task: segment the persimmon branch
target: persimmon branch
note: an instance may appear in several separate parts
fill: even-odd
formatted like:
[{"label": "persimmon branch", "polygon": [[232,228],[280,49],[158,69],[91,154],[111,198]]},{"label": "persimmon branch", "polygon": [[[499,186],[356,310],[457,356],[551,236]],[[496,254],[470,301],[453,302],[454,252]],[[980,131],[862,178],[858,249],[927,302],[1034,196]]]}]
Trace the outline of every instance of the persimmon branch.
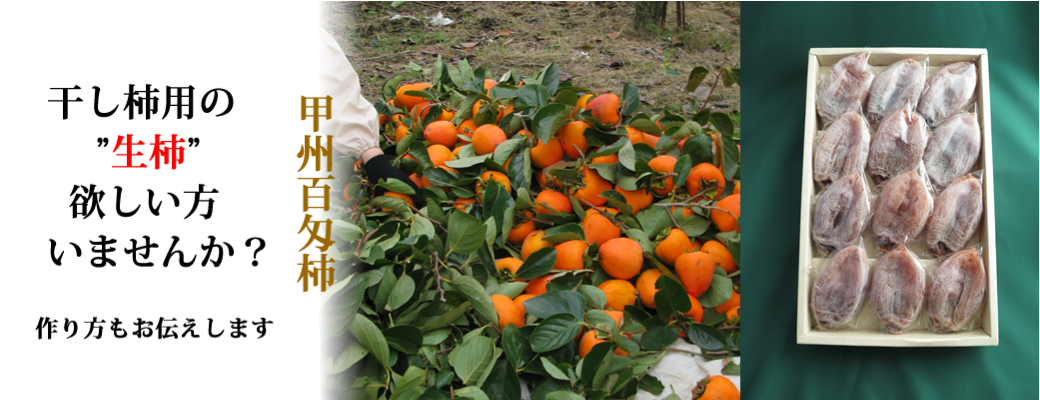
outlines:
[{"label": "persimmon branch", "polygon": [[413,212],[413,213],[422,217],[428,220],[434,224],[438,227],[443,231],[447,232],[447,229],[441,224],[437,221],[423,214],[414,206],[406,203],[410,208]]},{"label": "persimmon branch", "polygon": [[433,251],[432,254],[434,261],[435,266],[434,271],[435,274],[437,291],[438,291],[440,295],[440,299],[442,302],[446,302],[445,296],[444,298],[445,293],[441,285],[441,277],[439,271],[440,267],[439,256],[437,251]]}]

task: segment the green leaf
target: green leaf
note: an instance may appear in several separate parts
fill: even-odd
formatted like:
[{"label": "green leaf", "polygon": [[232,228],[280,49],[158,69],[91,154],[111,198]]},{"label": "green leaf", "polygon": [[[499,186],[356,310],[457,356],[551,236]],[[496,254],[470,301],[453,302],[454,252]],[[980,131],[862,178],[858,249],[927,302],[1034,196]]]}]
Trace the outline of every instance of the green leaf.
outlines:
[{"label": "green leaf", "polygon": [[[538,75],[540,84],[546,88],[549,96],[554,96],[558,90],[559,84],[559,75],[558,68],[555,62],[552,62],[541,71]],[[526,87],[530,85],[525,85]]]},{"label": "green leaf", "polygon": [[585,319],[594,327],[611,331],[611,334],[620,334],[620,331],[616,321],[604,311],[600,310],[590,310],[585,313]]},{"label": "green leaf", "polygon": [[710,117],[711,122],[718,132],[720,132],[726,135],[732,136],[734,132],[734,126],[732,121],[728,115],[723,113],[717,112],[713,112]]},{"label": "green leaf", "polygon": [[348,345],[337,358],[328,371],[329,374],[337,374],[345,371],[369,354],[369,352],[365,347],[356,345]]},{"label": "green leaf", "polygon": [[606,296],[604,291],[595,286],[589,285],[579,285],[576,291],[584,297],[588,305],[601,309],[605,307],[606,301]]},{"label": "green leaf", "polygon": [[[585,301],[583,296],[573,291],[551,291],[529,299],[524,302],[524,307],[529,314],[538,318],[546,319],[554,315],[564,313],[572,316],[577,320],[582,320],[584,317],[584,307]],[[569,338],[573,339],[574,335]]]},{"label": "green leaf", "polygon": [[695,122],[700,125],[707,125],[710,121],[710,115],[712,111],[709,107],[696,113],[692,119]]},{"label": "green leaf", "polygon": [[710,72],[704,67],[698,66],[693,69],[690,74],[688,80],[685,90],[688,92],[692,92],[696,90],[707,76]]},{"label": "green leaf", "polygon": [[723,83],[726,88],[731,87],[733,84],[740,85],[740,68],[735,68],[726,67],[722,69],[722,73]]},{"label": "green leaf", "polygon": [[471,302],[466,301],[453,309],[431,321],[421,328],[422,332],[427,332],[445,327],[459,319],[471,306]]},{"label": "green leaf", "polygon": [[507,84],[497,84],[490,89],[489,97],[496,100],[505,99],[511,99],[517,97],[517,88]]},{"label": "green leaf", "polygon": [[421,127],[425,127],[427,126],[439,118],[443,111],[441,106],[438,104],[434,104],[425,108],[426,115],[423,118]]},{"label": "green leaf", "polygon": [[349,242],[361,239],[365,234],[357,225],[340,219],[334,219],[332,222],[332,233],[342,239]]},{"label": "green leaf", "polygon": [[460,74],[464,81],[472,81],[475,77],[474,72],[466,59],[462,59],[457,63],[460,73]]},{"label": "green leaf", "polygon": [[514,156],[515,162],[509,162],[507,166],[508,172],[513,188],[517,193],[517,201],[520,201],[520,195],[521,191],[526,192],[529,185],[531,169],[530,166],[530,148],[525,148]]},{"label": "green leaf", "polygon": [[391,99],[396,97],[396,90],[401,82],[404,78],[404,76],[398,75],[390,78],[386,81],[382,87],[381,92],[385,100]]},{"label": "green leaf", "polygon": [[581,372],[581,379],[586,385],[590,385],[594,380],[596,374],[607,355],[612,353],[615,346],[612,342],[607,341],[607,342],[598,343],[593,347],[582,361]]},{"label": "green leaf", "polygon": [[682,155],[677,161],[674,166],[674,170],[676,174],[673,180],[676,189],[680,188],[685,184],[688,177],[692,170],[693,164],[689,155]]},{"label": "green leaf", "polygon": [[415,190],[409,185],[402,181],[395,178],[390,178],[384,182],[380,183],[376,185],[386,188],[388,190],[404,194],[410,196],[415,194]]},{"label": "green leaf", "polygon": [[710,135],[704,134],[698,134],[692,136],[687,139],[682,148],[683,154],[691,156],[691,163],[695,166],[704,163],[712,164],[714,160],[714,156],[712,150],[714,142]]},{"label": "green leaf", "polygon": [[546,394],[545,399],[548,400],[583,400],[586,398],[579,395],[566,390],[559,390]]},{"label": "green leaf", "polygon": [[635,171],[636,167],[635,166],[637,156],[634,147],[630,142],[626,142],[618,152],[619,163],[626,168],[631,171]]},{"label": "green leaf", "polygon": [[[581,332],[581,323],[573,314],[561,313],[549,317],[540,322],[533,331],[530,339],[533,351],[541,353],[557,349],[570,342]],[[534,300],[530,298],[525,304],[525,306]]]},{"label": "green leaf", "polygon": [[[429,238],[435,237],[436,233],[433,223],[429,220],[423,217],[413,214],[412,219],[412,226],[408,236],[413,237],[425,236]],[[433,208],[440,208],[434,205]]]},{"label": "green leaf", "polygon": [[[632,175],[631,171],[620,171],[615,182],[617,188],[623,189],[629,191],[642,190],[647,191],[639,184],[641,180],[645,180],[650,179],[647,177],[641,177],[636,175]],[[650,170],[648,164],[643,160],[637,160],[637,169],[641,165],[646,166],[646,170]],[[618,169],[622,170],[622,168]],[[640,179],[645,178],[647,179]]]},{"label": "green leaf", "polygon": [[664,389],[664,385],[655,377],[651,375],[645,375],[639,382],[639,388],[648,392],[655,395],[658,395],[662,393]]},{"label": "green leaf", "polygon": [[569,115],[565,112],[567,107],[562,104],[554,103],[543,107],[535,113],[532,119],[532,133],[544,143],[548,143],[552,136],[566,120]]},{"label": "green leaf", "polygon": [[389,196],[380,196],[373,199],[372,202],[373,207],[385,208],[397,213],[407,215],[411,215],[411,210],[406,202],[400,198]]},{"label": "green leaf", "polygon": [[449,217],[448,222],[448,233],[445,251],[445,258],[450,254],[467,255],[476,251],[480,246],[484,244],[486,230],[486,226],[478,219],[464,212],[458,211],[453,211]]},{"label": "green leaf", "polygon": [[673,328],[662,324],[646,325],[646,331],[642,336],[641,344],[643,349],[650,351],[654,351],[661,350],[674,343],[679,339],[679,333]]},{"label": "green leaf", "polygon": [[[490,297],[483,286],[473,278],[469,276],[462,275],[452,280],[451,285],[462,294],[471,303],[478,314],[484,319],[497,325],[499,323],[498,316]],[[477,239],[483,240],[483,236]]]},{"label": "green leaf", "polygon": [[[638,143],[633,146],[637,160],[647,162],[656,157],[657,156],[656,149],[644,143]],[[638,171],[638,167],[634,170]]]},{"label": "green leaf", "polygon": [[657,136],[663,135],[662,134],[661,128],[655,123],[651,120],[646,118],[637,118],[630,122],[629,126],[642,132]]},{"label": "green leaf", "polygon": [[517,271],[517,278],[522,279],[532,279],[540,277],[548,273],[552,268],[556,261],[557,254],[555,248],[551,247],[547,247],[539,250],[532,254],[525,260]]},{"label": "green leaf", "polygon": [[584,240],[584,231],[580,225],[575,223],[566,224],[557,226],[545,230],[545,236],[543,240],[549,241],[557,244],[572,240]]},{"label": "green leaf", "polygon": [[471,167],[477,165],[483,164],[487,160],[492,158],[494,154],[488,154],[471,157],[468,157],[456,160],[448,161],[445,162],[445,165],[452,168],[461,169]]},{"label": "green leaf", "polygon": [[740,237],[738,233],[735,238],[726,241],[727,248],[731,254],[734,261],[737,266],[741,265],[740,264]]},{"label": "green leaf", "polygon": [[519,147],[523,140],[523,137],[514,137],[499,144],[493,153],[493,160],[500,165],[505,165],[506,162],[513,153],[517,147]]},{"label": "green leaf", "polygon": [[648,253],[653,254],[655,249],[653,243],[645,232],[639,229],[628,229],[626,232],[628,236],[632,239],[637,241],[641,246],[644,252],[644,253]]},{"label": "green leaf", "polygon": [[709,221],[705,218],[698,215],[689,215],[678,220],[679,224],[678,228],[684,232],[687,236],[696,237],[701,235],[706,232],[709,226]]},{"label": "green leaf", "polygon": [[342,279],[319,296],[318,297],[318,309],[320,309],[322,305],[332,299],[333,296],[348,285],[350,283],[350,279],[354,279],[354,274],[351,274],[344,279]]},{"label": "green leaf", "polygon": [[480,388],[469,386],[461,389],[455,390],[456,397],[463,397],[468,398],[472,400],[491,400]]},{"label": "green leaf", "polygon": [[488,218],[484,223],[486,228],[485,231],[485,242],[489,247],[494,245],[497,231],[498,230],[496,220],[493,218]]},{"label": "green leaf", "polygon": [[729,359],[727,364],[723,367],[721,372],[725,375],[736,376],[740,376],[740,365],[731,359]]},{"label": "green leaf", "polygon": [[509,282],[507,283],[500,284],[493,290],[489,290],[489,295],[497,294],[501,294],[506,296],[510,298],[514,298],[523,292],[527,286],[527,282]]},{"label": "green leaf", "polygon": [[476,93],[469,93],[464,99],[459,106],[458,111],[451,121],[456,127],[466,119],[475,117],[472,113],[473,106],[480,99],[480,95]]},{"label": "green leaf", "polygon": [[543,367],[546,372],[547,373],[554,378],[565,381],[569,381],[571,379],[569,377],[546,357],[541,357],[540,359]]},{"label": "green leaf", "polygon": [[546,87],[538,84],[530,84],[519,88],[516,92],[516,97],[513,101],[513,106],[518,110],[533,108],[538,109],[550,103],[550,95]]},{"label": "green leaf", "polygon": [[435,346],[443,342],[451,333],[451,329],[439,329],[426,333],[423,337],[422,346]]},{"label": "green leaf", "polygon": [[390,367],[389,360],[389,349],[388,344],[383,334],[375,325],[371,320],[362,315],[356,315],[351,324],[351,330],[358,341],[360,345],[364,346],[375,358],[386,367]]},{"label": "green leaf", "polygon": [[456,87],[461,87],[467,82],[462,77],[460,71],[457,67],[450,64],[446,64],[446,69],[452,85]]},{"label": "green leaf", "polygon": [[615,182],[618,169],[616,164],[595,163],[593,164],[588,164],[588,167],[594,170],[603,178],[611,182]]},{"label": "green leaf", "polygon": [[415,141],[409,144],[407,153],[415,158],[420,166],[425,170],[434,168],[430,160],[428,151],[425,145],[420,141]]},{"label": "green leaf", "polygon": [[452,366],[455,372],[457,377],[461,380],[463,385],[467,385],[474,384],[485,370],[490,366],[495,350],[494,340],[485,336],[475,336],[464,342],[449,353],[449,362]]},{"label": "green leaf", "polygon": [[521,390],[519,378],[515,367],[506,359],[498,359],[488,375],[490,379],[485,379],[482,387],[489,400],[521,400]]},{"label": "green leaf", "polygon": [[485,219],[491,218],[495,221],[496,230],[488,234],[507,233],[512,224],[513,213],[516,206],[513,198],[507,190],[498,181],[490,180],[484,190],[483,215]]},{"label": "green leaf", "polygon": [[704,309],[704,313],[702,323],[711,326],[715,326],[722,322],[726,320],[725,314],[717,312],[714,308],[709,307]]},{"label": "green leaf", "polygon": [[454,186],[455,182],[458,181],[458,177],[446,170],[441,168],[432,168],[423,171],[424,175],[430,182],[439,187],[449,187]]},{"label": "green leaf", "polygon": [[740,151],[731,135],[720,135],[724,157],[723,174],[727,180],[731,180],[736,175],[739,168],[739,157]]},{"label": "green leaf", "polygon": [[401,278],[397,280],[390,293],[386,305],[387,311],[392,311],[404,305],[413,296],[415,288],[415,283],[413,279],[405,273]]},{"label": "green leaf", "polygon": [[533,199],[528,189],[522,187],[517,189],[517,197],[516,195],[517,209],[520,210],[524,210],[531,209],[535,207]]},{"label": "green leaf", "polygon": [[622,99],[623,101],[623,115],[630,116],[635,114],[640,104],[640,95],[637,88],[630,83],[625,83],[623,87]]},{"label": "green leaf", "polygon": [[728,346],[725,335],[719,330],[713,327],[699,323],[691,323],[688,331],[688,335],[703,351],[718,351],[727,350]]},{"label": "green leaf", "polygon": [[627,137],[624,137],[609,145],[601,147],[596,151],[592,153],[588,154],[587,158],[591,159],[596,157],[605,156],[618,153],[619,150],[629,142]]},{"label": "green leaf", "polygon": [[423,344],[423,336],[421,331],[416,327],[408,325],[400,325],[384,330],[383,334],[386,339],[389,346],[408,355],[413,355],[418,354],[420,348]]},{"label": "green leaf", "polygon": [[508,360],[514,365],[522,368],[526,363],[526,359],[527,353],[530,353],[530,344],[528,340],[522,336],[518,328],[514,324],[510,324],[503,328],[502,339],[502,347]]},{"label": "green leaf", "polygon": [[627,202],[623,195],[619,192],[614,190],[608,190],[600,193],[600,197],[607,199],[608,203],[613,207],[619,210],[622,214],[627,215],[631,215],[632,211],[632,206],[627,204]]},{"label": "green leaf", "polygon": [[386,305],[393,290],[397,283],[398,278],[393,271],[393,266],[389,265],[381,268],[383,271],[383,277],[379,284],[374,297],[373,298],[373,305],[378,309],[383,309]]},{"label": "green leaf", "polygon": [[682,284],[666,276],[661,276],[657,281],[655,287],[660,290],[654,296],[655,305],[659,315],[667,322],[668,317],[675,313],[685,314],[692,308],[692,304],[689,299],[688,295]]},{"label": "green leaf", "polygon": [[718,306],[729,300],[732,295],[732,280],[729,278],[724,276],[714,275],[711,285],[707,291],[698,298],[698,300],[705,308]]},{"label": "green leaf", "polygon": [[653,235],[655,236],[671,225],[671,220],[665,207],[657,206],[652,206],[635,215],[642,229],[647,235]]},{"label": "green leaf", "polygon": [[[339,335],[350,322],[356,313],[364,298],[368,277],[358,274],[352,274],[333,287],[330,292],[335,291],[326,302],[327,315],[325,337],[328,338]],[[338,287],[341,283],[343,286]]]},{"label": "green leaf", "polygon": [[476,252],[477,256],[477,261],[484,266],[487,271],[493,274],[497,274],[497,271],[494,266],[495,262],[492,246],[488,245],[481,245]]}]

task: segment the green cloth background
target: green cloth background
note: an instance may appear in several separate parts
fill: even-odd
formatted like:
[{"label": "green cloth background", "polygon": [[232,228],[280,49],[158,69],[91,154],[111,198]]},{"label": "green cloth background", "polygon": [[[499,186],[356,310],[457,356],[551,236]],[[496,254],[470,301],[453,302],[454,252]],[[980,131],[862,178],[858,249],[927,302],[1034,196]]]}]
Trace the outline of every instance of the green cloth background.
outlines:
[{"label": "green cloth background", "polygon": [[[742,139],[743,143],[742,190],[747,201],[743,206],[742,299],[742,393],[747,399],[958,398],[1001,399],[1036,398],[1038,385],[1038,34],[1038,3],[747,3],[742,3]],[[940,47],[985,48],[989,50],[998,278],[1000,344],[996,347],[954,348],[882,348],[806,345],[796,345],[795,332],[800,193],[807,58],[809,47]]]}]

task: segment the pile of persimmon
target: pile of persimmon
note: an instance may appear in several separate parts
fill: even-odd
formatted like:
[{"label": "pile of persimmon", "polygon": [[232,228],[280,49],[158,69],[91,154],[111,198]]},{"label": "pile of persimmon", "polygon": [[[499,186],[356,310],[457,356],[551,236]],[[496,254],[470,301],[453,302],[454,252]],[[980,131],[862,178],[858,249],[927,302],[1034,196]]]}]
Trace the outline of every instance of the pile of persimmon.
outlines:
[{"label": "pile of persimmon", "polygon": [[[439,117],[422,127],[422,139],[433,167],[455,172],[446,162],[459,160],[464,149],[477,156],[492,154],[506,140],[519,137],[530,142],[529,158],[538,185],[530,185],[534,208],[517,213],[504,243],[508,250],[496,252],[517,255],[497,259],[495,265],[502,281],[513,281],[519,268],[530,255],[543,248],[556,248],[556,258],[552,273],[529,281],[525,291],[508,302],[500,295],[493,299],[504,327],[507,322],[523,326],[524,301],[547,292],[547,283],[560,272],[592,269],[604,271],[607,279],[597,285],[607,297],[605,310],[616,313],[619,323],[625,307],[639,304],[653,310],[657,279],[667,273],[674,274],[685,288],[692,307],[685,314],[698,323],[702,321],[704,310],[697,298],[709,290],[717,267],[732,275],[738,268],[727,246],[710,238],[691,238],[675,227],[653,238],[653,254],[645,252],[640,243],[624,234],[624,217],[599,194],[611,190],[620,193],[634,215],[673,195],[676,157],[664,153],[646,161],[651,169],[663,177],[651,187],[628,191],[602,177],[589,165],[618,163],[617,153],[584,159],[597,151],[587,143],[585,131],[593,126],[576,117],[586,109],[603,125],[619,125],[621,100],[618,95],[585,93],[573,105],[572,120],[563,123],[547,142],[536,138],[525,127],[508,133],[496,123],[514,110],[509,100],[494,105],[478,101],[471,109],[455,110],[448,104],[441,104],[443,110]],[[710,163],[701,163],[691,168],[681,192],[695,200],[712,200],[706,216],[722,232],[739,231],[740,202],[739,181],[726,181],[719,167]],[[402,112],[389,118],[382,116],[386,138],[401,142],[409,133],[413,124],[420,123],[434,102],[404,93],[431,88],[427,83],[402,84],[388,104],[402,108]],[[509,176],[501,171],[487,169],[480,172],[472,187],[472,197],[451,197],[440,204],[466,211],[481,206],[482,188],[490,181],[498,182],[510,195],[515,195]],[[542,215],[575,215],[574,204],[582,206],[580,224],[585,238],[557,243],[545,240],[546,231],[555,225],[538,217]],[[618,126],[630,142],[656,146],[660,138],[628,126]],[[735,290],[728,301],[713,308],[733,323],[738,319],[740,293]],[[551,169],[572,168],[580,172],[581,182],[565,183],[552,177]],[[497,116],[478,125],[473,115],[489,107],[496,108]],[[429,179],[414,172],[410,178],[421,188],[438,188]],[[591,348],[590,343],[603,340],[587,334],[581,338],[583,349]],[[680,209],[684,216],[693,215],[695,207],[671,206],[670,211]],[[407,195],[388,191],[387,195],[398,197],[413,205]],[[484,88],[489,92],[499,83],[487,78]],[[451,122],[459,112],[467,114],[457,126]],[[666,269],[646,261],[654,256]],[[722,197],[727,185],[733,185],[732,194]],[[407,152],[398,158],[416,160]],[[720,151],[716,136],[714,152]]]}]

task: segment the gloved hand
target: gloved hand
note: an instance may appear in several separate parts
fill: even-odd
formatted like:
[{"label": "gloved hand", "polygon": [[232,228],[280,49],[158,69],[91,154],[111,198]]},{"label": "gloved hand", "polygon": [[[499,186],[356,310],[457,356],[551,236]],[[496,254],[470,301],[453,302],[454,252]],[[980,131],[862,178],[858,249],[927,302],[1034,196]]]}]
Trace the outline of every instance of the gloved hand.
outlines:
[{"label": "gloved hand", "polygon": [[[409,176],[399,169],[391,165],[386,156],[381,153],[365,161],[365,168],[370,181],[374,184],[384,179],[395,178],[411,186],[415,190],[415,194],[410,196],[413,200],[417,209],[422,209],[426,204],[425,198],[420,193],[420,188],[411,180]],[[377,187],[374,193],[378,196],[383,194],[387,191],[381,187]]]},{"label": "gloved hand", "polygon": [[322,135],[334,135],[333,145],[340,153],[357,160],[363,152],[378,147],[379,136],[378,113],[372,105],[361,96],[361,88],[357,74],[333,37],[319,27],[321,41],[319,65],[320,73],[320,89],[323,95],[328,95],[333,98],[331,108],[332,119],[322,122]]}]

